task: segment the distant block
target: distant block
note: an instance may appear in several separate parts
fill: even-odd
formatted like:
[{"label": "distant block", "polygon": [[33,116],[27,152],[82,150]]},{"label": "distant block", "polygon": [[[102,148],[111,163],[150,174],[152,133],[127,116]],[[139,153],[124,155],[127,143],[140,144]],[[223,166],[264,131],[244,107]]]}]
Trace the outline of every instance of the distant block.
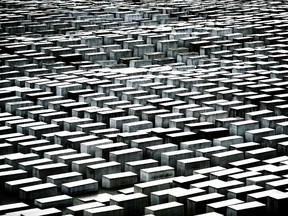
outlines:
[{"label": "distant block", "polygon": [[150,168],[142,169],[140,173],[140,181],[145,182],[154,181],[152,180],[157,180],[165,178],[170,178],[175,176],[175,172],[174,168],[167,166],[161,166],[157,167],[154,167]]},{"label": "distant block", "polygon": [[213,193],[209,194],[201,195],[190,198],[187,199],[187,215],[190,216],[200,214],[202,214],[206,212],[206,205],[212,203],[222,201],[225,199],[225,196],[221,194],[216,193]]},{"label": "distant block", "polygon": [[135,214],[139,215],[143,215],[144,213],[144,209],[147,205],[148,207],[148,196],[144,194],[135,192],[134,194],[126,195],[118,194],[120,195],[114,195],[110,200],[110,206],[115,205],[122,207],[124,210],[124,215],[135,215]]},{"label": "distant block", "polygon": [[20,188],[19,195],[20,199],[32,202],[36,199],[50,196],[54,196],[57,195],[57,186],[53,184],[49,183],[44,183],[46,184],[41,184],[30,186]]},{"label": "distant block", "polygon": [[101,207],[84,210],[84,215],[87,216],[124,216],[124,211],[123,207],[122,207],[115,205],[111,205],[109,206]]},{"label": "distant block", "polygon": [[132,186],[138,182],[137,178],[137,174],[129,171],[128,172],[124,172],[111,174],[105,175],[102,178],[102,187],[110,189],[115,188],[121,188],[128,187]]},{"label": "distant block", "polygon": [[232,205],[227,207],[227,214],[231,215],[232,216],[243,216],[248,214],[255,215],[261,215],[265,214],[266,210],[266,205],[262,203],[255,201],[253,202],[244,203],[240,204]]},{"label": "distant block", "polygon": [[180,160],[177,161],[177,174],[180,175],[189,176],[187,175],[192,175],[194,170],[196,170],[210,167],[210,162],[209,158],[201,157],[197,157],[195,158],[191,158]]},{"label": "distant block", "polygon": [[67,195],[56,195],[58,196],[54,196],[42,198],[36,199],[34,203],[35,205],[36,206],[42,209],[50,208],[54,207],[58,208],[70,206],[73,204],[73,198]]},{"label": "distant block", "polygon": [[61,189],[62,193],[69,195],[81,194],[85,193],[96,192],[98,191],[98,182],[95,180],[88,178],[90,179],[86,179],[62,184]]},{"label": "distant block", "polygon": [[175,215],[184,216],[184,204],[183,204],[176,202],[169,202],[171,203],[166,203],[152,206],[148,207],[145,208],[145,214],[152,214],[156,216],[167,215],[167,216],[171,216]]}]

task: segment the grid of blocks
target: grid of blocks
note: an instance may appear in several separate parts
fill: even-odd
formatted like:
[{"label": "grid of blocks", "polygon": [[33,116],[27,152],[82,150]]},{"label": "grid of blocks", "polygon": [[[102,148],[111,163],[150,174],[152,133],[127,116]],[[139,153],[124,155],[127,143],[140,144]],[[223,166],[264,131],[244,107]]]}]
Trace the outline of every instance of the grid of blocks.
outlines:
[{"label": "grid of blocks", "polygon": [[194,216],[287,216],[288,192],[288,0],[254,0],[250,1],[236,0],[132,0],[128,1],[120,0],[0,0],[0,215],[13,216]]}]

